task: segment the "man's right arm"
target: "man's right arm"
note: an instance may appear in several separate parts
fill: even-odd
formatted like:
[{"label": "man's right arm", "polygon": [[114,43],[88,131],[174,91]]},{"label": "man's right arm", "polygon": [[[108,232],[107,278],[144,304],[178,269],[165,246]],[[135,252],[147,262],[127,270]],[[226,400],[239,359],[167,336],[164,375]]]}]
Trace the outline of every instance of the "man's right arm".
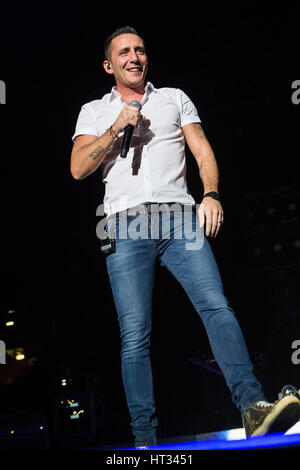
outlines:
[{"label": "man's right arm", "polygon": [[77,181],[85,178],[94,172],[101,164],[105,156],[107,151],[115,139],[114,129],[111,126],[103,135],[98,138],[93,135],[84,134],[77,137],[74,143],[71,156],[70,167],[71,174]]},{"label": "man's right arm", "polygon": [[70,169],[72,175],[77,181],[85,178],[94,172],[100,165],[104,159],[109,148],[119,133],[129,124],[136,126],[138,121],[141,117],[140,110],[136,107],[125,104],[114,124],[99,137],[88,134],[79,135],[76,139],[74,143],[71,156]]}]

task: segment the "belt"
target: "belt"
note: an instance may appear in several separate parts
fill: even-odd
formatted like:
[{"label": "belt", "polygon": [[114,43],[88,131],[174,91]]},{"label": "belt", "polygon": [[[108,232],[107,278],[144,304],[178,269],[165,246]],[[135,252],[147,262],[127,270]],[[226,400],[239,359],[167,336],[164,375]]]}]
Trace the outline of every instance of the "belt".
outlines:
[{"label": "belt", "polygon": [[195,207],[195,205],[189,204],[184,204],[176,202],[157,203],[151,202],[146,202],[124,210],[111,215],[106,219],[108,220],[115,217],[130,216],[140,215],[142,214],[147,215],[155,213],[183,212],[188,210],[192,211]]}]

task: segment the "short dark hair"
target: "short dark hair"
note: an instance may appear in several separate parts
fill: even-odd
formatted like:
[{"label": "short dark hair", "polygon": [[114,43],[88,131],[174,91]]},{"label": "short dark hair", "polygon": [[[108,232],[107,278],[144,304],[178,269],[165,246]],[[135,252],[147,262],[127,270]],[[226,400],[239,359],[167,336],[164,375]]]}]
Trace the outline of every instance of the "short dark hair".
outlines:
[{"label": "short dark hair", "polygon": [[107,60],[110,60],[111,56],[111,43],[114,38],[120,35],[125,34],[134,34],[138,36],[143,40],[143,39],[139,34],[133,27],[129,26],[124,26],[115,30],[106,40],[104,44],[104,53]]}]

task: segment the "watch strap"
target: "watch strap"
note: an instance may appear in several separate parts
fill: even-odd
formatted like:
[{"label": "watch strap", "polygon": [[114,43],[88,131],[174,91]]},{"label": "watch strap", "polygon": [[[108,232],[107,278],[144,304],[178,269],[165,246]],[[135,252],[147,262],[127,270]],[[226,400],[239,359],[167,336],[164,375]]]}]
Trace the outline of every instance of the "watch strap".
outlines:
[{"label": "watch strap", "polygon": [[220,201],[220,197],[218,192],[212,191],[211,192],[205,193],[203,196],[203,198],[208,197],[212,197],[212,198],[217,200]]}]

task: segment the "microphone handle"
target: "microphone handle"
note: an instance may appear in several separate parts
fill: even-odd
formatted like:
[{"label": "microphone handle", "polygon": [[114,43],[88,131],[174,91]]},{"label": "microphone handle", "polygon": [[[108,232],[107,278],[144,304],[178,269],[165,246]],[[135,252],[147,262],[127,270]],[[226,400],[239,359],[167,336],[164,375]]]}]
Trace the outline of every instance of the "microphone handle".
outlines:
[{"label": "microphone handle", "polygon": [[134,126],[130,124],[125,127],[124,133],[121,150],[120,156],[123,158],[125,158],[126,157],[129,150],[129,148],[130,144],[134,129]]}]

